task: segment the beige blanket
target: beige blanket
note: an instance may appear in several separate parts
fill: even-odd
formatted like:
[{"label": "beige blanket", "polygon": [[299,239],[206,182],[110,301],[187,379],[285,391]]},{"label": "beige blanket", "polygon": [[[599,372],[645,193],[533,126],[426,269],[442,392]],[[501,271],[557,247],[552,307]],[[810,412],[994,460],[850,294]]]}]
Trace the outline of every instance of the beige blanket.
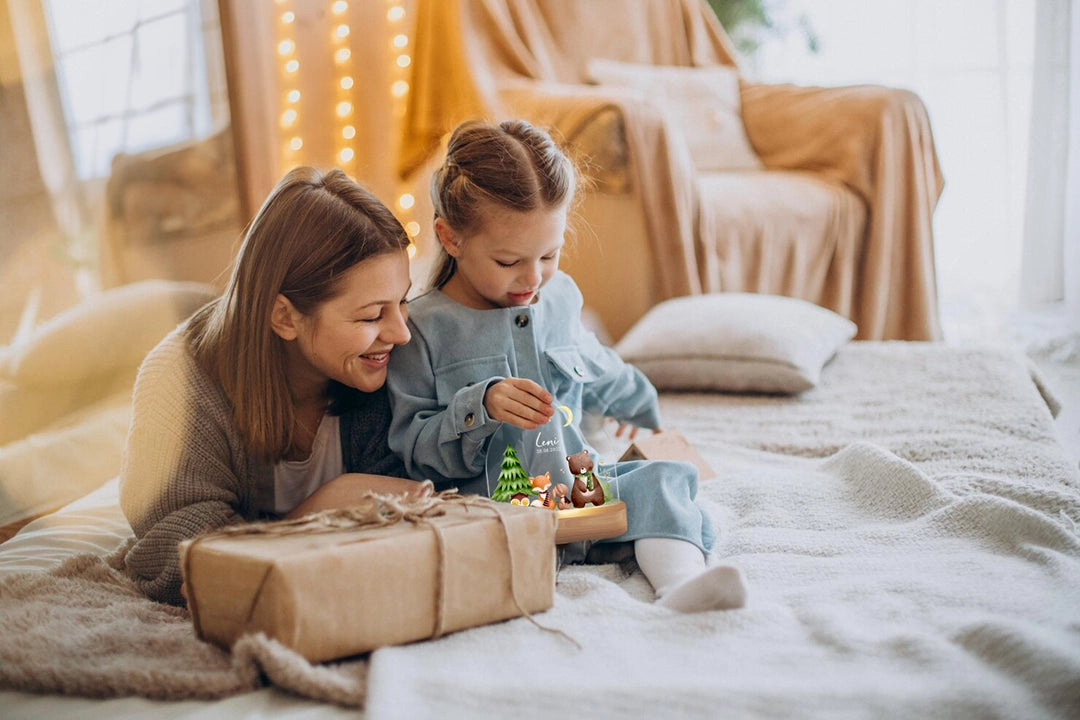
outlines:
[{"label": "beige blanket", "polygon": [[[657,65],[702,66],[736,64],[728,39],[704,0],[419,0],[409,104],[403,124],[400,172],[406,178],[437,151],[441,137],[465,118],[519,116],[554,127],[569,139],[593,116],[613,108],[624,118],[633,180],[641,197],[660,299],[699,292],[710,285],[700,259],[709,246],[700,236],[694,171],[686,152],[675,148],[658,107],[617,88],[584,85],[584,68],[590,56]],[[867,204],[869,216],[859,262],[846,265],[837,286],[856,289],[851,318],[859,325],[859,339],[939,340],[931,219],[943,182],[925,109],[911,93],[880,87],[810,88],[742,82],[743,119],[751,142],[767,168],[813,171],[847,186]],[[771,285],[785,286],[780,275]]]},{"label": "beige blanket", "polygon": [[292,693],[346,706],[363,704],[366,675],[366,659],[315,667],[287,648],[261,634],[242,638],[230,654],[195,637],[187,610],[148,601],[119,568],[126,545],[108,558],[90,553],[76,554],[48,573],[21,573],[0,578],[0,615],[4,620],[0,641],[0,688],[100,698],[135,696],[164,700],[218,699],[271,684]]}]

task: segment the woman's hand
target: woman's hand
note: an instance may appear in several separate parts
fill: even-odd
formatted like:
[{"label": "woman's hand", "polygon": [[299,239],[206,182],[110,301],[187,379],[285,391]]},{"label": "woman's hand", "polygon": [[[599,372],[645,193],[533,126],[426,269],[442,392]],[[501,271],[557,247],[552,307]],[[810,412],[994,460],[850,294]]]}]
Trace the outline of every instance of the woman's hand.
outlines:
[{"label": "woman's hand", "polygon": [[538,384],[529,379],[512,377],[500,381],[489,387],[485,395],[484,406],[490,418],[527,430],[535,429],[547,423],[554,413],[553,396]]},{"label": "woman's hand", "polygon": [[399,494],[416,498],[430,496],[434,491],[434,485],[429,481],[419,482],[407,479],[385,476],[356,473],[347,473],[339,476],[325,483],[287,514],[286,518],[294,518],[320,511],[356,505],[365,493],[372,492],[383,494]]}]

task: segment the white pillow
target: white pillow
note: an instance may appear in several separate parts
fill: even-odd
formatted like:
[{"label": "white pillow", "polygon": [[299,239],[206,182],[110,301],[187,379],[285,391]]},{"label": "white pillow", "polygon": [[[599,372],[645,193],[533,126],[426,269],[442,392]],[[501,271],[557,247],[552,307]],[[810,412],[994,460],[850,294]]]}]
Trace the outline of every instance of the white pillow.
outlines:
[{"label": "white pillow", "polygon": [[44,388],[100,380],[119,371],[136,369],[147,353],[167,334],[197,309],[217,295],[213,287],[202,283],[161,280],[148,280],[103,291],[64,311],[38,328],[26,343],[7,348],[0,369],[0,375],[19,385]]},{"label": "white pillow", "polygon": [[823,367],[856,333],[856,324],[838,314],[803,300],[782,296],[742,293],[717,293],[676,298],[656,305],[637,322],[615,347],[621,357],[641,370],[659,390],[686,390],[774,393],[791,394],[812,388],[817,384]]},{"label": "white pillow", "polygon": [[594,57],[586,66],[586,77],[594,83],[639,89],[645,96],[661,102],[670,120],[686,137],[696,168],[703,171],[738,170],[760,170],[763,165],[749,142],[742,119],[738,75],[735,69],[725,66],[687,67],[626,63]]}]

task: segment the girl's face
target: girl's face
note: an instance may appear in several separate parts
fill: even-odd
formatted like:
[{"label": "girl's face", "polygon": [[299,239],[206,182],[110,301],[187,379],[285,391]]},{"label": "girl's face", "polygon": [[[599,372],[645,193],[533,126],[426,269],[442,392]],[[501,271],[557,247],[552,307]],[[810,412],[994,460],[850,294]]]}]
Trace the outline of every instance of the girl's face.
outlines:
[{"label": "girl's face", "polygon": [[390,350],[409,341],[410,333],[406,326],[407,314],[405,299],[410,287],[409,263],[406,252],[383,253],[360,263],[342,275],[339,293],[325,302],[311,315],[300,314],[287,300],[291,328],[284,332],[275,325],[275,329],[288,343],[290,380],[295,392],[303,393],[305,387],[319,393],[330,379],[368,393],[379,389],[385,382]]},{"label": "girl's face", "polygon": [[529,305],[557,270],[567,224],[567,209],[565,205],[555,209],[540,208],[523,212],[507,209],[492,203],[481,203],[480,216],[485,219],[478,231],[468,234],[456,233],[440,218],[435,222],[440,241],[457,263],[457,271],[444,288],[447,293],[467,306],[483,309]]}]

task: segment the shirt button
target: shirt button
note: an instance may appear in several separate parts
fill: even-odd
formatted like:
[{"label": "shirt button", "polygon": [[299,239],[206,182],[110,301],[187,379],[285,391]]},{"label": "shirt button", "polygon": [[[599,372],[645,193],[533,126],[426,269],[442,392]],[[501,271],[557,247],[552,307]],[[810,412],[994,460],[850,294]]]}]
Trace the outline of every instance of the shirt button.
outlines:
[{"label": "shirt button", "polygon": [[466,427],[472,427],[475,422],[475,417],[473,413],[468,413],[464,419],[464,423]]},{"label": "shirt button", "polygon": [[516,316],[515,322],[518,328],[522,328],[526,327],[529,323],[529,316],[525,312]]},{"label": "shirt button", "polygon": [[578,376],[579,377],[583,377],[584,373],[583,369],[579,366],[574,366],[573,369],[574,374]]}]

